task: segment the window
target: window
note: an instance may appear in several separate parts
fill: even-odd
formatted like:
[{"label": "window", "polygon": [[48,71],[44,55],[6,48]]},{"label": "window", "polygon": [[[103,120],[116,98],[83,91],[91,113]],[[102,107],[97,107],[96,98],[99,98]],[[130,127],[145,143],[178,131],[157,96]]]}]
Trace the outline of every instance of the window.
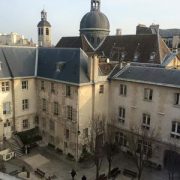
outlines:
[{"label": "window", "polygon": [[28,81],[22,81],[22,89],[28,89]]},{"label": "window", "polygon": [[46,111],[47,110],[47,106],[46,99],[43,98],[42,101],[42,111]]},{"label": "window", "polygon": [[39,35],[43,35],[43,28],[38,28],[38,33]]},{"label": "window", "polygon": [[24,99],[23,101],[22,99],[22,109],[25,110],[29,109],[29,103],[28,99]]},{"label": "window", "polygon": [[28,119],[24,119],[23,122],[23,129],[27,129],[29,126],[29,120]]},{"label": "window", "polygon": [[62,72],[63,69],[66,63],[65,61],[60,61],[56,63],[56,71],[58,72]]},{"label": "window", "polygon": [[54,93],[55,91],[54,83],[51,83],[51,92]]},{"label": "window", "polygon": [[70,97],[71,95],[71,87],[68,85],[66,85],[66,96]]},{"label": "window", "polygon": [[99,93],[102,94],[104,93],[104,85],[100,85],[99,88]]},{"label": "window", "polygon": [[84,128],[86,129],[83,129],[83,134],[84,138],[88,138],[88,128]]},{"label": "window", "polygon": [[115,142],[120,145],[123,146],[125,146],[126,148],[127,144],[127,137],[124,133],[120,132],[117,132],[115,136]]},{"label": "window", "polygon": [[152,156],[152,147],[151,142],[139,140],[138,141],[137,153],[141,153],[149,157],[150,159]]},{"label": "window", "polygon": [[44,118],[42,118],[42,126],[45,130],[46,126],[46,119]]},{"label": "window", "polygon": [[41,81],[41,90],[45,90],[45,85],[44,81]]},{"label": "window", "polygon": [[4,103],[3,104],[3,114],[5,115],[6,114],[10,114],[11,112],[11,103],[10,102],[6,102]]},{"label": "window", "polygon": [[119,107],[119,117],[118,118],[119,122],[124,123],[125,121],[125,108],[121,107]]},{"label": "window", "polygon": [[66,129],[66,139],[69,139],[69,131],[70,130]]},{"label": "window", "polygon": [[171,137],[178,139],[180,139],[180,122],[174,121],[173,120],[172,124]]},{"label": "window", "polygon": [[49,30],[50,29],[46,28],[46,35],[49,35]]},{"label": "window", "polygon": [[4,122],[4,127],[12,126],[11,125],[11,124],[9,120],[6,120],[5,124]]},{"label": "window", "polygon": [[175,100],[174,104],[176,105],[180,105],[180,93],[175,93],[175,98],[174,102]]},{"label": "window", "polygon": [[144,91],[144,100],[152,101],[153,94],[153,90],[148,88],[145,88]]},{"label": "window", "polygon": [[49,123],[49,129],[53,131],[55,130],[55,124],[53,120],[50,120]]},{"label": "window", "polygon": [[150,115],[148,114],[143,114],[142,128],[149,129],[150,129]]},{"label": "window", "polygon": [[72,106],[67,106],[67,119],[72,120]]},{"label": "window", "polygon": [[127,92],[127,86],[123,84],[120,84],[120,95],[126,96]]},{"label": "window", "polygon": [[156,54],[157,53],[153,52],[150,54],[150,61],[154,61],[155,60]]},{"label": "window", "polygon": [[54,102],[54,115],[58,115],[59,113],[59,106],[58,102]]},{"label": "window", "polygon": [[10,90],[10,85],[8,81],[6,82],[2,82],[2,91],[5,92]]}]

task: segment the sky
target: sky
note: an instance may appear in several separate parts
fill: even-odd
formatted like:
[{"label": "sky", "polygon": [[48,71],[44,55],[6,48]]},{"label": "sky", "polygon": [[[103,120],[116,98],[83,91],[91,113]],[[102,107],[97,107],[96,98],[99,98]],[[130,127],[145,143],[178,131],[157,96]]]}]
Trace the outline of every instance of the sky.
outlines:
[{"label": "sky", "polygon": [[[23,35],[29,39],[33,38],[33,41],[37,42],[37,25],[40,20],[40,13],[43,8],[47,11],[48,15],[48,20],[52,26],[52,41],[54,46],[62,36],[79,36],[79,28],[80,22],[82,18],[86,13],[90,11],[90,0],[0,0],[0,5],[1,9],[0,14],[0,33],[5,33],[16,32]],[[135,34],[137,24],[144,24],[147,26],[151,25],[152,23],[159,24],[161,29],[170,28],[180,28],[180,13],[179,9],[180,5],[180,0],[113,0],[101,0],[101,10],[108,18],[110,22],[110,33],[111,35],[115,34],[116,29],[118,28],[122,29],[122,34]]]}]

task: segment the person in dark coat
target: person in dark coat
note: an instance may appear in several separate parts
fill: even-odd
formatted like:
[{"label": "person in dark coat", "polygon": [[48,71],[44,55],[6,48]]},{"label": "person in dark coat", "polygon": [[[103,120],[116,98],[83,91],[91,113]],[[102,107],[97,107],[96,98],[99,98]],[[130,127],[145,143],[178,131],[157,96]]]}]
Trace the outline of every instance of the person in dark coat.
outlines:
[{"label": "person in dark coat", "polygon": [[82,180],[87,180],[86,176],[84,174],[82,177]]},{"label": "person in dark coat", "polygon": [[76,177],[76,172],[73,168],[71,172],[72,180],[74,180],[75,175]]}]

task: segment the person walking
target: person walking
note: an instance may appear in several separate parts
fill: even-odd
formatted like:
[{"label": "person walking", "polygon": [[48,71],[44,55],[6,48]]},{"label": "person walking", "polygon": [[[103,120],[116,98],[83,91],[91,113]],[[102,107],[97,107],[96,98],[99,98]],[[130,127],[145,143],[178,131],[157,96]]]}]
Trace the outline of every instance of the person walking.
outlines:
[{"label": "person walking", "polygon": [[87,180],[86,176],[84,174],[82,177],[82,180]]},{"label": "person walking", "polygon": [[71,172],[72,180],[74,180],[74,177],[77,175],[75,170],[73,168]]}]

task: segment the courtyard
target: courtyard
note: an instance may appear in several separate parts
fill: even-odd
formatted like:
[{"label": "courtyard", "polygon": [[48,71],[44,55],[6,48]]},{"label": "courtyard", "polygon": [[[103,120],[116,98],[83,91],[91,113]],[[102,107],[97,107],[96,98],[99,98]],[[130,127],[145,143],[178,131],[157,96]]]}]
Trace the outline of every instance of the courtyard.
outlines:
[{"label": "courtyard", "polygon": [[[63,180],[71,180],[71,174],[70,174],[72,169],[75,169],[77,173],[75,180],[81,180],[81,178],[84,174],[86,176],[88,180],[95,180],[95,172],[96,174],[95,166],[93,160],[87,161],[89,162],[80,163],[69,160],[68,160],[66,156],[58,153],[53,149],[49,147],[36,147],[27,155],[25,155],[18,159],[17,158],[10,161],[6,163],[7,171],[7,173],[11,171],[18,170],[20,170],[22,166],[25,166],[27,170],[31,172],[31,175],[29,179],[35,180],[42,179],[33,173],[38,168],[44,172],[45,172],[46,176],[44,177],[52,177],[52,179]],[[125,154],[121,153],[120,153],[113,158],[113,163],[112,168],[117,167],[121,170],[121,175],[117,176],[116,180],[131,180],[133,179],[122,175],[122,172],[124,168],[132,170],[136,172],[137,172],[136,168],[133,163]],[[150,168],[145,168],[143,172],[142,179],[143,180],[168,180],[168,172],[165,170],[160,170],[160,171]],[[108,164],[106,159],[103,159],[102,166],[100,172],[101,175],[103,173],[107,174],[108,170]],[[21,173],[20,176],[26,178],[25,174]],[[178,180],[179,178],[177,177],[173,180]]]}]

